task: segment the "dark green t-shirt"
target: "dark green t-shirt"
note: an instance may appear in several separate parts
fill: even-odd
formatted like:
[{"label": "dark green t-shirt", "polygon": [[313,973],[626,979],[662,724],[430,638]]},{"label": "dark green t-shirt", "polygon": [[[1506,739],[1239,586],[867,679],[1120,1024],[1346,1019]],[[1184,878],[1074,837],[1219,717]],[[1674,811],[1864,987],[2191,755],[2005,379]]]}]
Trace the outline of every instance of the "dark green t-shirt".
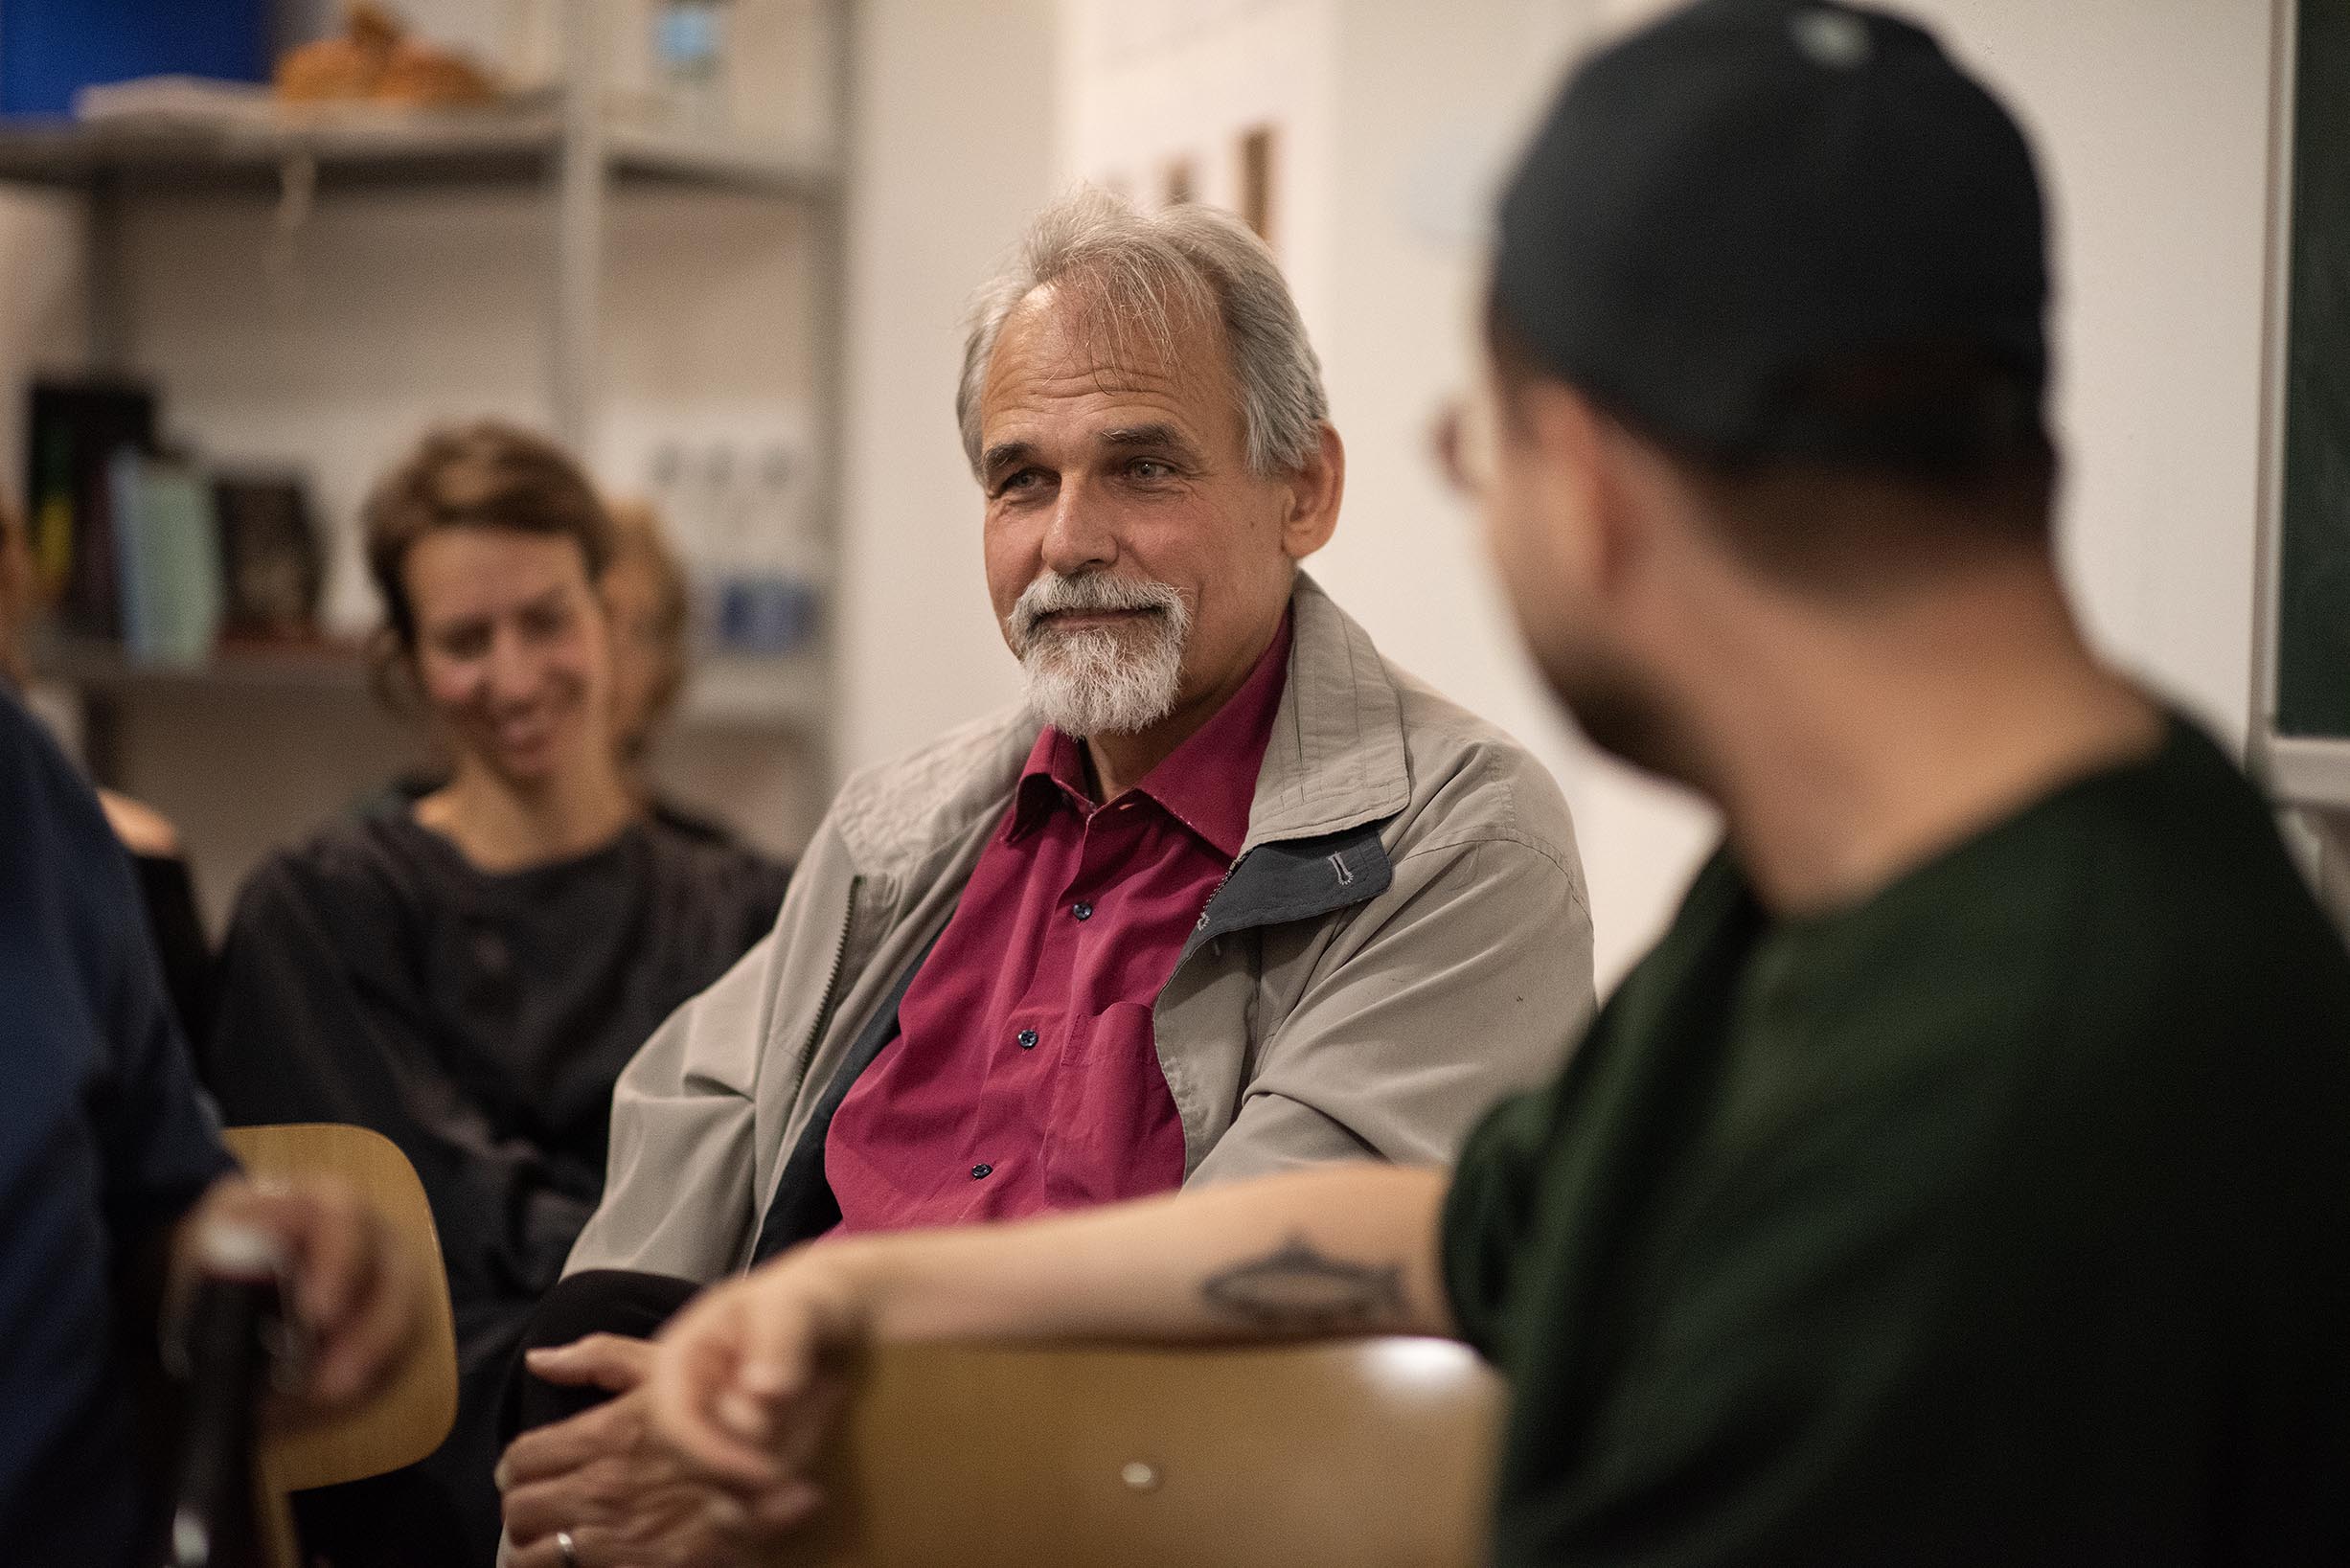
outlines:
[{"label": "dark green t-shirt", "polygon": [[2262,802],[2208,739],[2178,721],[2157,755],[2074,782],[1839,913],[1797,920],[1768,917],[1726,854],[1700,873],[1672,930],[1608,1003],[1559,1084],[1497,1107],[1465,1149],[1444,1216],[1445,1272],[1465,1334],[1505,1372],[1513,1393],[1495,1513],[1498,1564],[2350,1564],[2350,960],[2289,865]]}]

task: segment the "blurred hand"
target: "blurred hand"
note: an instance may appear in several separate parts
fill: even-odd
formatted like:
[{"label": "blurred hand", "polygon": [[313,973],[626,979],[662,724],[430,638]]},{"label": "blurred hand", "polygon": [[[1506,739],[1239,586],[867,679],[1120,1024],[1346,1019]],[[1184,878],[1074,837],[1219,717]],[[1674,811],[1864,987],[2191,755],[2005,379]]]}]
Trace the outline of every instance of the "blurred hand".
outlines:
[{"label": "blurred hand", "polygon": [[497,1470],[510,1550],[507,1568],[568,1568],[555,1534],[568,1532],[581,1568],[720,1568],[758,1560],[778,1538],[806,1518],[818,1503],[812,1488],[794,1483],[736,1488],[715,1486],[651,1431],[643,1381],[654,1355],[650,1342],[599,1333],[560,1348],[529,1352],[531,1373],[553,1383],[604,1388],[616,1398],[568,1420],[523,1434],[510,1446]]},{"label": "blurred hand", "polygon": [[311,1351],[299,1384],[272,1405],[273,1420],[309,1419],[350,1409],[383,1387],[403,1363],[423,1325],[422,1277],[385,1220],[343,1185],[322,1177],[264,1190],[239,1176],[217,1182],[176,1228],[172,1240],[172,1275],[184,1286],[201,1268],[199,1239],[214,1224],[262,1232],[275,1239],[285,1260],[286,1311]]},{"label": "blurred hand", "polygon": [[863,1339],[862,1317],[847,1276],[833,1264],[840,1248],[807,1248],[701,1293],[659,1334],[648,1383],[652,1421],[660,1437],[721,1486],[751,1493],[804,1492],[812,1508],[819,1501],[804,1471],[839,1408],[845,1385],[827,1366],[831,1354]]}]

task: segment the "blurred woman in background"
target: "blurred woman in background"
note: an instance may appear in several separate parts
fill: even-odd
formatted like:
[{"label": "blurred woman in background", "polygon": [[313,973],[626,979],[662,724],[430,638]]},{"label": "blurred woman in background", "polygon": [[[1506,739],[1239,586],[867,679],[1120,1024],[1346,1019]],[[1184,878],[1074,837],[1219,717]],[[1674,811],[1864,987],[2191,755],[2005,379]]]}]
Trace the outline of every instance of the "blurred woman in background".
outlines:
[{"label": "blurred woman in background", "polygon": [[496,421],[433,432],[371,495],[364,516],[369,567],[385,602],[384,674],[424,709],[452,765],[446,782],[404,805],[338,823],[264,863],[240,893],[224,945],[205,1073],[232,1124],[321,1120],[368,1125],[394,1139],[418,1168],[439,1224],[458,1329],[461,1384],[459,1424],[443,1449],[413,1473],[310,1502],[305,1529],[332,1561],[489,1562],[499,1532],[493,1485],[496,1406],[523,1318],[553,1282],[602,1188],[611,1085],[631,1054],[671,1010],[713,981],[770,927],[788,868],[656,817],[622,761],[615,672],[615,628],[604,592],[616,543],[613,520],[574,462],[546,439]]},{"label": "blurred woman in background", "polygon": [[[649,773],[654,739],[682,694],[689,670],[687,648],[691,606],[687,578],[662,529],[658,513],[645,501],[627,499],[605,502],[612,528],[611,555],[600,583],[611,635],[612,737],[624,776],[652,820],[694,838],[729,846],[742,842],[728,827],[659,793]],[[410,813],[418,801],[448,785],[453,768],[445,756],[433,767],[401,775],[359,805],[360,811]]]}]

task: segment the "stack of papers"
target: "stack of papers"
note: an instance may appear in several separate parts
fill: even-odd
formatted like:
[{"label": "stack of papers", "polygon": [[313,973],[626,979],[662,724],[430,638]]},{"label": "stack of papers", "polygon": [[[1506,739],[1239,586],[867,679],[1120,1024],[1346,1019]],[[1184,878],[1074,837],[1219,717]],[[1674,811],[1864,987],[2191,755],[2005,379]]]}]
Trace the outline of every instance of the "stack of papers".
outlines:
[{"label": "stack of papers", "polygon": [[81,87],[75,96],[73,112],[80,121],[178,128],[230,125],[269,125],[278,120],[278,105],[269,87],[176,74]]}]

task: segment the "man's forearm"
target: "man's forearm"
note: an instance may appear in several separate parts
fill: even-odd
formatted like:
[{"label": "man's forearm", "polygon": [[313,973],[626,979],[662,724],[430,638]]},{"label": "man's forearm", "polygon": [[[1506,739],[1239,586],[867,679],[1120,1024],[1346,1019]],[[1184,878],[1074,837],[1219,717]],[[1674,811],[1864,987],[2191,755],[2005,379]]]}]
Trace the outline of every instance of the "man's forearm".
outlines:
[{"label": "man's forearm", "polygon": [[875,1339],[1223,1339],[1373,1332],[1454,1332],[1438,1268],[1437,1224],[1447,1173],[1367,1163],[1350,1163],[1025,1223],[844,1240],[819,1249],[846,1282],[864,1331]]}]

